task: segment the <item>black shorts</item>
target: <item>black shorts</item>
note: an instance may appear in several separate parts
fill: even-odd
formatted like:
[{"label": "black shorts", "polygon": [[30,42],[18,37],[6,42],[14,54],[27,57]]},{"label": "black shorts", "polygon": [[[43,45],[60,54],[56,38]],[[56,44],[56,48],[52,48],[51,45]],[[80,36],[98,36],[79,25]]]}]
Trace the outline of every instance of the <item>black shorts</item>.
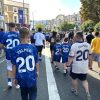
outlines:
[{"label": "black shorts", "polygon": [[72,78],[72,79],[76,80],[74,79],[80,79],[78,80],[85,81],[87,78],[87,74],[81,74],[73,73],[71,70],[70,75]]},{"label": "black shorts", "polygon": [[36,47],[38,51],[38,52],[42,52],[43,46],[42,45],[40,46],[36,46]]}]

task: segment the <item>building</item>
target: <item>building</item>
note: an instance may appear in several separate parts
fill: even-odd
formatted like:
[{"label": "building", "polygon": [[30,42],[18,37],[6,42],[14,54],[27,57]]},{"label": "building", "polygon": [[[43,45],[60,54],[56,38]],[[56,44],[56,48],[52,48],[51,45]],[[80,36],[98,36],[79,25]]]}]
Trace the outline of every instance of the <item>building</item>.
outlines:
[{"label": "building", "polygon": [[18,2],[11,0],[4,0],[4,13],[5,23],[13,22],[17,24],[29,24],[29,4],[23,3],[22,2]]},{"label": "building", "polygon": [[73,15],[69,15],[65,16],[65,21],[69,23],[74,24],[77,26],[80,26],[81,23],[81,19],[80,14],[76,14],[74,13]]},{"label": "building", "polygon": [[3,0],[0,0],[0,28],[4,28],[4,4]]}]

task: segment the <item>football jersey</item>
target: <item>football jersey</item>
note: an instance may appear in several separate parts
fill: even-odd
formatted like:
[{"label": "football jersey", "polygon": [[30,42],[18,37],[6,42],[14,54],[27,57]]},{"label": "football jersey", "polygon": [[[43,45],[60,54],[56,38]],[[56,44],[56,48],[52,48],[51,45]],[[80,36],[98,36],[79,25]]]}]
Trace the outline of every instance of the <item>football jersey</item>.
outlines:
[{"label": "football jersey", "polygon": [[35,44],[37,46],[45,45],[43,43],[43,40],[45,40],[45,35],[43,33],[39,32],[38,32],[34,34]]},{"label": "football jersey", "polygon": [[100,54],[100,37],[96,37],[92,40],[91,44],[91,48],[93,53]]},{"label": "football jersey", "polygon": [[54,52],[55,57],[57,55],[61,55],[61,44],[60,43],[56,43],[54,46],[53,50]]},{"label": "football jersey", "polygon": [[9,60],[10,60],[11,56],[11,49],[16,46],[19,45],[20,41],[19,40],[19,36],[17,32],[7,32],[9,33],[5,33],[2,40],[1,39],[1,44],[5,45],[6,49],[6,59]]},{"label": "football jersey", "polygon": [[70,56],[74,58],[72,64],[72,72],[75,73],[81,73],[86,74],[88,71],[88,58],[90,53],[91,55],[91,46],[86,42],[77,42],[73,44],[70,51],[69,56]]},{"label": "football jersey", "polygon": [[17,79],[20,86],[23,87],[33,87],[31,86],[36,85],[36,63],[38,63],[38,55],[36,47],[30,44],[21,44],[12,49],[12,56],[11,60],[12,64],[16,65],[16,79]]},{"label": "football jersey", "polygon": [[63,63],[67,61],[68,61],[69,52],[71,47],[72,46],[68,43],[63,43],[62,46],[62,61]]}]

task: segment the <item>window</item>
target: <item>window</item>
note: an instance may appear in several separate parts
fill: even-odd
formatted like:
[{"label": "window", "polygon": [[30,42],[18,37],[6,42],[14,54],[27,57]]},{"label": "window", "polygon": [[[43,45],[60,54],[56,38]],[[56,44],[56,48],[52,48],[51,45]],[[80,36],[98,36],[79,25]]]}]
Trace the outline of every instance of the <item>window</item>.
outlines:
[{"label": "window", "polygon": [[11,12],[13,11],[13,7],[12,6],[8,6],[8,11],[12,11]]},{"label": "window", "polygon": [[14,23],[18,23],[18,16],[16,15],[14,15],[13,18]]},{"label": "window", "polygon": [[18,13],[18,8],[17,7],[13,7],[13,11],[14,13]]}]

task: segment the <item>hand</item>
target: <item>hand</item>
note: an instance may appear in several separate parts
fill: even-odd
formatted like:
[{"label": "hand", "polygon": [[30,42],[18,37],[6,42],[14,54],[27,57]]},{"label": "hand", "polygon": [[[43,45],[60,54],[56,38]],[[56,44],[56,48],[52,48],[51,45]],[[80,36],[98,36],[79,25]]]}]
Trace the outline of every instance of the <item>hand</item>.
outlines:
[{"label": "hand", "polygon": [[39,72],[36,72],[37,79],[39,76]]}]

